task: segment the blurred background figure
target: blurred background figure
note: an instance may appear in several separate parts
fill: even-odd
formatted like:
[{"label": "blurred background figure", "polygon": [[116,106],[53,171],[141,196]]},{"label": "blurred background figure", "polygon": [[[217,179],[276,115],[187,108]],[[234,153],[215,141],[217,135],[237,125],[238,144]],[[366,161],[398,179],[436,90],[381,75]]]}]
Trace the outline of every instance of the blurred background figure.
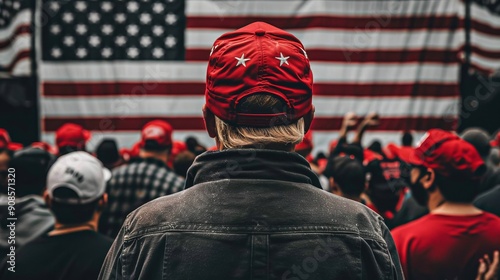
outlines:
[{"label": "blurred background figure", "polygon": [[66,123],[59,128],[56,132],[56,137],[55,141],[59,152],[59,156],[61,156],[71,152],[78,151],[86,151],[86,144],[91,137],[91,133],[79,125],[71,123]]},{"label": "blurred background figure", "polygon": [[194,161],[196,157],[191,151],[186,150],[178,154],[177,155],[173,163],[173,169],[175,173],[179,176],[183,178],[185,178],[188,170],[190,168]]},{"label": "blurred background figure", "polygon": [[485,163],[486,165],[486,171],[481,180],[478,192],[481,193],[490,190],[494,187],[500,184],[500,168],[495,165],[490,159],[491,151],[492,151],[490,143],[490,136],[485,130],[478,128],[468,128],[461,134],[461,138],[470,143],[477,151]]},{"label": "blurred background figure", "polygon": [[[46,206],[42,196],[45,186],[48,169],[55,159],[55,156],[41,149],[29,147],[16,152],[13,157],[10,163],[10,167],[15,169],[15,192],[16,196],[15,213],[17,218],[15,231],[16,233],[16,248],[20,248],[29,242],[51,230],[54,224],[54,218]],[[0,240],[0,254],[2,258],[7,254],[7,250],[10,246],[8,242],[9,231],[7,227],[8,222],[7,218],[12,217],[9,213],[8,208],[8,200],[6,194],[0,195],[0,217],[1,221]]]},{"label": "blurred background figure", "polygon": [[173,130],[170,124],[161,120],[154,120],[144,125],[141,134],[141,139],[138,145],[139,151],[138,157],[131,158],[128,163],[118,167],[112,171],[112,179],[108,182],[109,208],[103,214],[100,221],[100,231],[113,238],[117,235],[120,228],[124,220],[129,213],[145,203],[159,197],[177,192],[183,190],[184,186],[184,180],[173,172],[168,166],[170,156],[173,145],[172,136]]},{"label": "blurred background figure", "polygon": [[364,168],[360,161],[347,156],[339,156],[330,159],[323,173],[323,175],[327,177],[329,181],[330,191],[335,194],[344,197],[364,204],[366,203],[361,196],[366,188],[366,176]]},{"label": "blurred background figure", "polygon": [[124,162],[122,157],[118,149],[118,146],[115,139],[105,138],[97,145],[95,152],[96,157],[100,160],[107,169],[111,170],[123,164]]},{"label": "blurred background figure", "polygon": [[473,146],[452,133],[437,129],[432,129],[427,133],[422,142],[408,158],[409,170],[409,176],[408,183],[416,200],[430,210],[430,214],[394,229],[392,234],[395,241],[404,271],[407,279],[475,279],[479,264],[478,260],[486,254],[492,254],[494,250],[500,250],[500,218],[490,213],[485,212],[473,206],[472,202],[476,195],[481,176],[486,170],[484,162],[479,154]]},{"label": "blurred background figure", "polygon": [[187,149],[197,156],[198,155],[206,151],[207,149],[207,148],[200,144],[198,140],[193,136],[189,136],[191,137],[187,137],[185,141],[187,148]]},{"label": "blurred background figure", "polygon": [[[107,196],[105,192],[106,182],[110,177],[109,171],[103,167],[101,162],[91,155],[85,152],[80,151],[70,153],[60,157],[53,165],[48,172],[44,197],[46,203],[55,216],[56,222],[53,230],[16,250],[16,264],[15,279],[68,279],[79,280],[96,279],[100,270],[103,261],[113,241],[97,232],[97,226],[100,214],[106,206]],[[6,269],[8,263],[4,262],[0,265],[0,279],[6,279],[14,274]]]}]

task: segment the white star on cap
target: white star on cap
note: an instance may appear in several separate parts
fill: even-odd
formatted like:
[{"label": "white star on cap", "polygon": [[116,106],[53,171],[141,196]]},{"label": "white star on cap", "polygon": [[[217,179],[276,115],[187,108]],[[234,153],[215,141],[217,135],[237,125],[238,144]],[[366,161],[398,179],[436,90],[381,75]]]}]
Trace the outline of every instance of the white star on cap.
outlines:
[{"label": "white star on cap", "polygon": [[244,58],[244,54],[242,54],[241,58],[237,57],[234,58],[238,61],[238,62],[236,66],[236,67],[240,65],[244,65],[242,66],[246,67],[246,61],[247,61],[251,60],[248,58]]},{"label": "white star on cap", "polygon": [[282,53],[280,51],[280,57],[274,57],[279,60],[280,60],[280,67],[284,64],[282,63],[286,63],[288,66],[289,64],[287,60],[291,57],[288,57],[290,56],[284,57]]}]

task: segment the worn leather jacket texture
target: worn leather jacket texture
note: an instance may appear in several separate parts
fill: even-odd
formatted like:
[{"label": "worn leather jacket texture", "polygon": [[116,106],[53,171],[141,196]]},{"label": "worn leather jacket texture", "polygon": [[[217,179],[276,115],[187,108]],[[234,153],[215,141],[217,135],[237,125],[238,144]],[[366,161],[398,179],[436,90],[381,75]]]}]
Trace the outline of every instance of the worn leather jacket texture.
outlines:
[{"label": "worn leather jacket texture", "polygon": [[154,200],[133,211],[126,219],[102,267],[99,279],[266,279],[404,279],[393,240],[381,217],[360,203],[345,199],[322,190],[317,176],[310,170],[308,162],[298,154],[289,152],[258,149],[232,149],[223,151],[207,152],[199,156],[188,172],[184,191]]}]

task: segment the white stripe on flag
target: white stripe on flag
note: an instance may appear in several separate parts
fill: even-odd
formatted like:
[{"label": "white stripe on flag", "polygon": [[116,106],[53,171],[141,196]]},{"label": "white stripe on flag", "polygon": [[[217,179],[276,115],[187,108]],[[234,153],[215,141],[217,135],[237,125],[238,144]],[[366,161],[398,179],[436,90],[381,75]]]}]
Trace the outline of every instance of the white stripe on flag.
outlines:
[{"label": "white stripe on flag", "polygon": [[[140,98],[126,97],[46,97],[41,102],[42,115],[46,117],[131,117],[168,116],[172,117],[189,116],[201,116],[202,108],[205,102],[203,96],[156,97],[145,96]],[[459,104],[457,99],[453,97],[444,98],[372,97],[353,98],[323,97],[313,97],[317,117],[341,117],[348,112],[353,112],[359,115],[363,115],[373,111],[377,112],[383,117],[437,117],[453,115],[457,113]]]},{"label": "white stripe on flag", "polygon": [[[146,62],[115,62],[111,63],[99,62],[69,63],[64,64],[47,62],[40,65],[40,75],[42,81],[51,82],[61,81],[98,82],[143,81],[149,84],[168,81],[183,82],[205,82],[206,62],[154,62],[148,61]],[[419,63],[394,64],[390,63],[367,64],[363,63],[339,63],[311,62],[315,82],[338,82],[345,83],[354,82],[359,84],[388,82],[393,83],[416,82],[427,82],[456,83],[458,79],[459,64]]]},{"label": "white stripe on flag", "polygon": [[[458,49],[464,41],[464,35],[461,33],[450,34],[449,30],[432,31],[428,30],[416,30],[409,32],[405,30],[396,31],[380,29],[375,32],[367,32],[362,25],[359,29],[338,30],[334,29],[316,28],[311,28],[296,30],[293,29],[287,30],[301,40],[306,48],[339,49],[345,49],[346,51],[393,50],[401,51],[406,50],[419,50],[425,48],[440,50]],[[186,31],[186,39],[185,43],[187,49],[196,48],[206,48],[208,53],[211,48],[214,41],[224,33],[232,30],[194,28],[188,28]]]},{"label": "white stripe on flag", "polygon": [[422,1],[345,1],[313,0],[305,1],[301,0],[287,1],[277,0],[229,1],[192,0],[187,2],[186,11],[187,16],[202,16],[219,17],[223,21],[225,16],[257,16],[261,17],[270,16],[275,16],[292,15],[300,12],[300,16],[318,16],[326,14],[340,16],[370,16],[413,15],[417,16],[436,15],[455,15],[459,1],[455,0],[445,1],[440,0]]},{"label": "white stripe on flag", "polygon": [[11,22],[8,28],[3,30],[0,30],[0,42],[1,42],[10,38],[14,33],[19,25],[27,24],[31,24],[31,16],[32,14],[30,10],[26,9],[18,13],[14,19]]}]

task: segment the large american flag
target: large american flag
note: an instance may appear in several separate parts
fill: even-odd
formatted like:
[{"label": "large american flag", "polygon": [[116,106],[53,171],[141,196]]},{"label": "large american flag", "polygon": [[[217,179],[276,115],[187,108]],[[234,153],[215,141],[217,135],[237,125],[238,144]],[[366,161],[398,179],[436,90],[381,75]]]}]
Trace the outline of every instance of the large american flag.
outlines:
[{"label": "large american flag", "polygon": [[32,47],[32,34],[31,30],[32,16],[32,5],[30,1],[18,0],[0,0],[0,78],[6,78],[23,76],[27,76],[31,75],[31,61],[30,59]]},{"label": "large american flag", "polygon": [[[419,133],[433,127],[454,129],[459,105],[459,76],[465,39],[464,28],[464,5],[460,0],[402,1],[331,1],[327,0],[273,1],[152,0],[118,1],[54,1],[44,0],[44,10],[53,13],[42,29],[42,60],[40,64],[42,127],[44,140],[54,142],[54,130],[67,121],[78,123],[93,131],[95,144],[104,136],[116,136],[121,146],[130,146],[139,139],[139,129],[149,120],[159,118],[169,121],[175,128],[174,138],[182,140],[188,135],[194,135],[208,145],[213,143],[204,130],[201,112],[207,61],[213,41],[224,32],[236,29],[256,20],[261,20],[292,32],[304,43],[312,65],[315,82],[313,103],[316,107],[316,119],[313,125],[315,147],[325,150],[329,142],[335,138],[343,115],[350,111],[362,116],[374,111],[381,115],[381,125],[367,134],[366,141],[378,138],[384,141],[399,141],[400,130],[412,130]],[[499,45],[488,48],[497,57]]]}]

